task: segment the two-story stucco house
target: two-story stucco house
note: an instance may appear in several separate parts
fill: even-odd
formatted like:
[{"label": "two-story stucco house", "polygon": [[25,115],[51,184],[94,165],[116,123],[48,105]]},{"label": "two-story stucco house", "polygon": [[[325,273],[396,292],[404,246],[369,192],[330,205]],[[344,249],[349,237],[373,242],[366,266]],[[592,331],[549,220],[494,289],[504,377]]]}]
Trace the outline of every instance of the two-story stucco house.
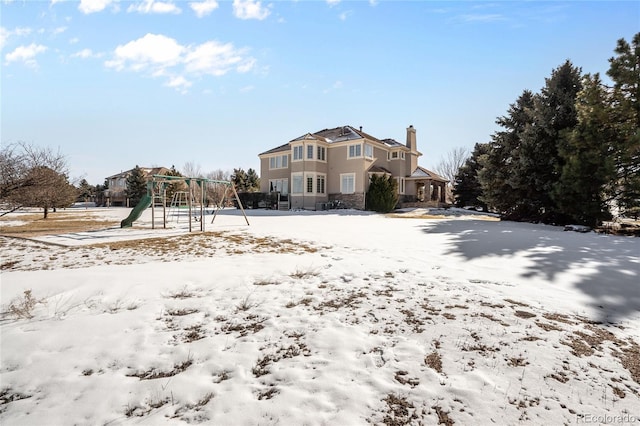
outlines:
[{"label": "two-story stucco house", "polygon": [[[133,169],[131,169],[105,178],[107,188],[104,195],[105,197],[105,204],[108,206],[124,206],[129,207],[129,200],[126,196],[127,179],[132,173]],[[140,167],[145,176],[150,180],[153,175],[162,174],[167,174],[169,169],[162,167]]]},{"label": "two-story stucco house", "polygon": [[281,200],[286,200],[289,208],[321,209],[329,202],[340,201],[348,208],[365,209],[365,197],[372,174],[392,175],[398,182],[399,199],[402,204],[411,203],[439,204],[445,202],[445,187],[447,180],[418,165],[418,157],[422,155],[417,149],[416,130],[412,125],[407,128],[405,145],[392,139],[379,139],[351,126],[342,126],[303,135],[285,144],[259,154],[261,165],[261,192],[279,194]]}]

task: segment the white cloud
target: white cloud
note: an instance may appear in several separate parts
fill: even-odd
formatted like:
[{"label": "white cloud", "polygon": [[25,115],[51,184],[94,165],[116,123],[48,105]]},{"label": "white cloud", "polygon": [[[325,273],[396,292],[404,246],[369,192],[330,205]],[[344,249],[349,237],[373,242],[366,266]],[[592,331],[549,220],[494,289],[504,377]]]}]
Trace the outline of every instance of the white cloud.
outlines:
[{"label": "white cloud", "polygon": [[80,0],[80,4],[79,4],[78,8],[81,12],[85,14],[89,14],[103,11],[106,8],[113,3],[113,0]]},{"label": "white cloud", "polygon": [[341,0],[326,0],[327,4],[331,7],[332,7],[340,3]]},{"label": "white cloud", "polygon": [[75,37],[70,39],[69,40],[69,44],[75,44],[79,42],[79,38]]},{"label": "white cloud", "polygon": [[55,35],[56,35],[60,34],[64,32],[69,28],[65,26],[61,27],[58,27],[53,30],[52,29],[52,34]]},{"label": "white cloud", "polygon": [[13,30],[9,30],[4,27],[0,27],[0,49],[4,48],[8,41],[11,37],[16,36],[20,37],[29,35],[29,34],[33,33],[33,29],[28,27],[17,27]]},{"label": "white cloud", "polygon": [[262,20],[266,18],[270,13],[269,9],[262,6],[260,0],[233,0],[233,6],[234,14],[237,18],[242,19],[255,19]]},{"label": "white cloud", "polygon": [[186,94],[188,87],[189,89],[193,84],[182,76],[174,76],[169,79],[165,84],[165,86],[173,88],[184,94],[185,92]]},{"label": "white cloud", "polygon": [[181,45],[174,39],[159,34],[147,34],[141,38],[117,47],[114,52],[112,59],[105,62],[105,66],[121,71],[126,70],[145,73],[156,78],[165,78],[169,80],[164,85],[185,90],[192,85],[187,79],[188,76],[200,76],[204,75],[221,76],[233,70],[240,73],[247,72],[254,68],[256,60],[246,54],[246,49],[237,48],[231,43],[221,43],[217,41],[210,41],[197,45]]},{"label": "white cloud", "polygon": [[354,12],[350,11],[347,11],[340,13],[338,17],[340,18],[339,19],[343,21],[347,20],[347,18]]},{"label": "white cloud", "polygon": [[5,27],[0,27],[0,49],[3,49],[6,44],[7,40],[9,37],[9,31],[4,28]]},{"label": "white cloud", "polygon": [[252,85],[250,85],[248,86],[242,87],[242,88],[238,90],[242,93],[247,93],[252,91],[256,88]]},{"label": "white cloud", "polygon": [[215,0],[205,0],[201,2],[190,2],[189,5],[199,19],[200,18],[210,14],[214,10],[218,8],[218,2]]},{"label": "white cloud", "polygon": [[30,34],[34,31],[31,28],[27,27],[16,27],[11,33],[16,35],[19,36],[25,36]]},{"label": "white cloud", "polygon": [[33,67],[37,66],[37,63],[35,59],[37,55],[46,51],[47,47],[42,45],[38,45],[33,43],[28,46],[19,46],[13,51],[4,56],[7,63],[16,62],[23,62],[26,66]]},{"label": "white cloud", "polygon": [[466,14],[460,16],[459,19],[465,22],[492,22],[505,20],[505,17],[499,14]]},{"label": "white cloud", "polygon": [[130,5],[126,12],[137,12],[143,14],[155,13],[156,14],[163,14],[167,13],[176,14],[181,14],[181,9],[173,3],[169,1],[168,2],[151,0],[144,0],[143,2]]},{"label": "white cloud", "polygon": [[104,55],[98,53],[94,53],[91,49],[85,48],[71,55],[71,57],[84,58],[82,59],[93,58],[98,58]]},{"label": "white cloud", "polygon": [[106,66],[121,70],[127,68],[128,63],[130,69],[139,70],[150,67],[163,67],[172,66],[180,61],[184,47],[178,44],[174,39],[161,35],[152,34],[148,33],[143,37],[120,46],[115,49],[114,59],[106,62]]},{"label": "white cloud", "polygon": [[209,41],[196,47],[187,54],[185,58],[185,68],[188,72],[202,74],[207,74],[216,76],[220,76],[225,74],[235,67],[240,72],[245,72],[253,67],[254,58],[243,58],[243,49],[235,49],[231,43],[224,44],[214,41]]}]

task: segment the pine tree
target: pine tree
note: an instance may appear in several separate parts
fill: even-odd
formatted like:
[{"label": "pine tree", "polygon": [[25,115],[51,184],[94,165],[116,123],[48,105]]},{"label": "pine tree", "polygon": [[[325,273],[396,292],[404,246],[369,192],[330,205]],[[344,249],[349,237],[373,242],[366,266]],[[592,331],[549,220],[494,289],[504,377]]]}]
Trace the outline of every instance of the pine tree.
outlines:
[{"label": "pine tree", "polygon": [[607,187],[614,177],[614,164],[611,155],[611,142],[615,136],[606,90],[602,84],[599,74],[587,75],[583,81],[583,89],[577,94],[576,105],[578,123],[559,148],[559,154],[564,164],[561,175],[554,188],[553,197],[561,213],[573,222],[585,225],[596,226],[606,219],[610,218],[606,197]]},{"label": "pine tree", "polygon": [[132,170],[126,181],[127,187],[125,192],[127,197],[130,201],[130,205],[133,206],[137,205],[143,196],[147,194],[147,183],[145,175],[141,168],[137,164]]},{"label": "pine tree", "polygon": [[237,192],[248,192],[247,189],[248,188],[247,183],[248,179],[247,174],[242,168],[234,169],[231,179],[235,187]]},{"label": "pine tree", "polygon": [[96,187],[90,185],[86,179],[82,179],[79,183],[77,190],[78,190],[78,197],[84,201],[89,201],[96,193]]},{"label": "pine tree", "polygon": [[476,143],[473,151],[471,155],[459,169],[454,179],[453,196],[454,194],[454,204],[458,207],[472,206],[481,208],[487,211],[487,206],[485,202],[481,201],[482,193],[482,187],[478,178],[478,172],[482,167],[480,162],[484,155],[486,158],[489,148],[489,143]]},{"label": "pine tree", "polygon": [[246,176],[246,184],[245,182],[246,188],[244,189],[248,192],[255,192],[259,191],[260,187],[259,177],[258,176],[255,170],[251,168],[250,167],[247,171]]},{"label": "pine tree", "polygon": [[384,176],[373,174],[370,181],[368,190],[366,194],[366,209],[382,213],[386,213],[392,211],[397,204],[398,200],[397,181],[391,176]]},{"label": "pine tree", "polygon": [[527,186],[522,184],[522,174],[519,169],[522,163],[521,158],[521,142],[523,135],[532,121],[532,113],[534,106],[534,94],[526,89],[517,100],[511,105],[506,116],[500,117],[496,121],[504,130],[492,134],[492,141],[486,146],[486,154],[478,158],[481,167],[478,173],[478,179],[482,188],[482,195],[480,200],[509,218],[517,219],[528,214],[524,211],[529,208]]},{"label": "pine tree", "polygon": [[[170,182],[165,188],[166,192],[165,196],[168,203],[170,203],[173,199],[175,193],[181,191],[185,191],[186,187],[185,181],[180,180]],[[179,177],[184,176],[176,169],[174,165],[172,165],[169,171],[165,173],[168,176]]]},{"label": "pine tree", "polygon": [[564,64],[553,70],[540,94],[535,96],[532,119],[522,135],[520,143],[519,163],[513,167],[514,175],[513,186],[521,197],[523,215],[520,219],[550,222],[561,220],[562,215],[552,197],[553,189],[559,179],[563,164],[558,149],[577,123],[577,116],[575,108],[576,95],[581,90],[581,69],[574,67],[568,59]]},{"label": "pine tree", "polygon": [[618,40],[615,52],[616,56],[609,59],[610,67],[606,74],[614,81],[612,100],[612,112],[616,135],[613,154],[617,174],[614,185],[616,189],[615,200],[622,213],[632,214],[637,216],[640,211],[640,52],[640,32],[633,36],[631,45],[623,39]]}]

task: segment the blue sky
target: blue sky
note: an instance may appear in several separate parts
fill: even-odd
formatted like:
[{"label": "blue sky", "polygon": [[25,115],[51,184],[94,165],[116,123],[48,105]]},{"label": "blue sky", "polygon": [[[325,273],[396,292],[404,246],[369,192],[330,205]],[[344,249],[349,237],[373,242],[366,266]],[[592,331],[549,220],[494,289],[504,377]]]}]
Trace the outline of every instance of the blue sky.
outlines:
[{"label": "blue sky", "polygon": [[496,129],[495,121],[526,88],[538,92],[553,69],[569,59],[586,73],[605,73],[619,37],[629,41],[640,28],[640,2],[630,1],[509,2],[361,1],[253,1],[249,0],[137,1],[98,0],[1,1],[1,144],[22,141],[58,149],[68,158],[71,178],[85,178],[92,184],[102,183],[105,177],[136,166],[175,166],[180,170],[188,161],[204,171],[259,168],[258,154],[306,133],[343,125],[361,126],[373,136],[404,141],[408,124],[416,127],[421,166],[432,168],[455,147],[472,148],[475,142],[485,142]]}]

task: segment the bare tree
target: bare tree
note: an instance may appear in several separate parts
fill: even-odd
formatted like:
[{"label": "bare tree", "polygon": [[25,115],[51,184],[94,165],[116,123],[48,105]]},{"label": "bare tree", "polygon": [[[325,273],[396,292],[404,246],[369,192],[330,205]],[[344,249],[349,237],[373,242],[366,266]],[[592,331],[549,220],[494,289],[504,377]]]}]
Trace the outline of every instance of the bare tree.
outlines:
[{"label": "bare tree", "polygon": [[469,155],[468,149],[461,147],[457,147],[448,152],[445,157],[442,158],[435,168],[436,173],[445,178],[449,181],[446,190],[446,198],[448,202],[453,202],[453,194],[452,190],[455,177],[460,169],[465,163]]},{"label": "bare tree", "polygon": [[[214,205],[219,205],[222,200],[227,186],[223,184],[209,183],[207,186],[206,197],[207,201],[216,204]],[[230,172],[219,169],[206,174],[207,179],[222,181],[230,181]]]},{"label": "bare tree", "polygon": [[68,168],[65,156],[58,151],[54,151],[48,147],[43,148],[22,142],[4,146],[0,153],[0,198],[3,203],[15,209],[21,206],[34,207],[40,207],[44,209],[44,216],[46,220],[49,209],[68,206],[75,201],[77,190],[68,182]]},{"label": "bare tree", "polygon": [[[201,169],[200,165],[193,162],[186,162],[183,167],[182,172],[183,176],[191,178],[204,178],[204,175]],[[197,185],[191,184],[189,187],[189,192],[193,198],[193,200],[199,202],[202,198],[202,192],[201,188]]]}]

